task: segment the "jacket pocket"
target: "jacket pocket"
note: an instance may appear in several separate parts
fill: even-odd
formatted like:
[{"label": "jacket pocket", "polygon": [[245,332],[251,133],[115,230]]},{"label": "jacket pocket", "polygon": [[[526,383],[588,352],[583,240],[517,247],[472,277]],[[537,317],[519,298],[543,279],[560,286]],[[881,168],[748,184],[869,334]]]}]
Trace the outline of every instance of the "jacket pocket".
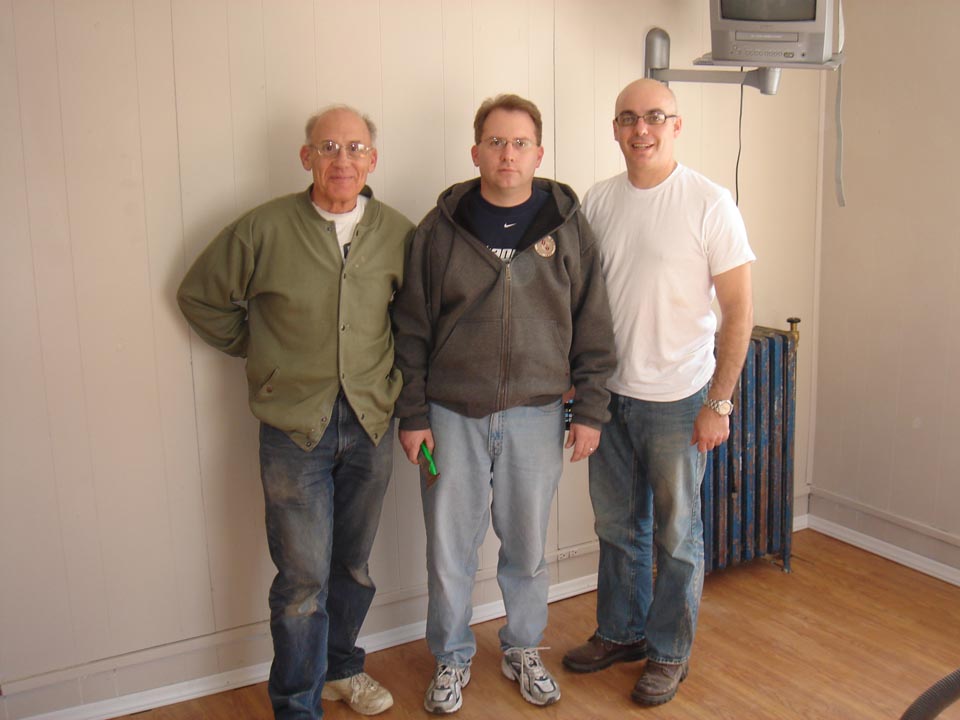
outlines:
[{"label": "jacket pocket", "polygon": [[544,320],[532,318],[517,318],[515,322],[514,330],[511,339],[511,375],[521,374],[530,394],[535,395],[542,391],[553,392],[558,385],[568,381],[570,376],[569,359],[569,344],[562,341],[556,320]]},{"label": "jacket pocket", "polygon": [[456,325],[448,338],[431,361],[428,376],[428,396],[440,401],[476,401],[478,394],[496,394],[500,371],[501,349],[501,324],[499,320],[461,322]]},{"label": "jacket pocket", "polygon": [[279,378],[278,376],[279,368],[276,366],[260,384],[257,390],[256,395],[257,398],[263,400],[267,400],[272,397],[276,390],[276,382]]}]

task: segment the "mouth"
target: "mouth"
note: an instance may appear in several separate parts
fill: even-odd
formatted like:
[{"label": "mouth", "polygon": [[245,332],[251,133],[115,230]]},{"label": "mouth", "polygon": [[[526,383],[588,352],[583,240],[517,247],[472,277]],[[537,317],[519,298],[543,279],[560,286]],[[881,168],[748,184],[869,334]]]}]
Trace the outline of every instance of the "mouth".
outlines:
[{"label": "mouth", "polygon": [[638,141],[630,144],[630,147],[635,150],[645,151],[653,148],[655,143],[649,142]]}]

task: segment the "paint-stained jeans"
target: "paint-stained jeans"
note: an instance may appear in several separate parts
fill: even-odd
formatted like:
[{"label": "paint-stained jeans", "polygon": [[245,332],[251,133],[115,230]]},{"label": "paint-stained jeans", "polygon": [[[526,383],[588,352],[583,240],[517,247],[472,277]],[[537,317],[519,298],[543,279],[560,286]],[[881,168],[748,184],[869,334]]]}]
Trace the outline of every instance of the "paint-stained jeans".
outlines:
[{"label": "paint-stained jeans", "polygon": [[278,570],[269,593],[274,654],[268,689],[277,720],[312,720],[322,717],[320,698],[324,681],[349,677],[363,670],[365,653],[354,644],[376,590],[367,566],[392,468],[393,428],[388,429],[378,447],[374,446],[341,393],[335,405],[331,421],[319,443],[307,453],[281,431],[263,423],[260,429],[260,461],[265,500],[267,536],[271,557]]},{"label": "paint-stained jeans", "polygon": [[499,632],[501,648],[539,646],[547,620],[547,602],[550,579],[544,552],[550,509],[562,470],[563,418],[560,400],[541,407],[516,407],[481,418],[468,418],[431,402],[430,421],[436,446],[434,456],[441,477],[429,489],[420,481],[427,537],[428,611],[426,634],[428,646],[439,662],[460,667],[469,665],[476,651],[476,642],[469,625],[472,614],[472,592],[478,564],[478,550],[486,534],[492,516],[494,530],[501,542],[497,573],[507,615],[506,625]]},{"label": "paint-stained jeans", "polygon": [[[610,405],[612,420],[604,426],[599,448],[589,461],[590,492],[600,544],[597,610],[598,636],[609,641],[626,644],[647,638],[649,658],[660,662],[679,663],[688,659],[693,641],[702,588],[704,567],[700,489],[705,467],[705,455],[690,445],[694,422],[706,395],[706,388],[689,397],[675,402],[649,402],[613,394]],[[654,587],[652,573],[652,544],[656,545],[657,579]]]}]

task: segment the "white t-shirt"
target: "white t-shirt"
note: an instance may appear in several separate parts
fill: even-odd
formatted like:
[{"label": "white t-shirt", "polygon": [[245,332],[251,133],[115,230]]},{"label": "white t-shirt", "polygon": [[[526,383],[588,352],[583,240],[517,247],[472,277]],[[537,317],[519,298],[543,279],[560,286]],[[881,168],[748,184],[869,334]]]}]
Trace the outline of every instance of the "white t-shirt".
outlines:
[{"label": "white t-shirt", "polygon": [[669,177],[653,189],[634,188],[625,173],[595,184],[584,196],[583,210],[597,238],[612,311],[619,366],[606,385],[611,391],[636,399],[668,402],[691,396],[710,380],[715,369],[714,338],[718,320],[711,307],[715,295],[712,277],[756,259],[750,247],[742,217],[728,190],[679,163]]},{"label": "white t-shirt", "polygon": [[332,213],[322,209],[314,202],[313,205],[318,214],[325,219],[334,223],[338,242],[340,246],[342,256],[346,257],[345,246],[350,242],[357,224],[362,218],[368,199],[365,195],[358,195],[355,208],[345,213]]}]

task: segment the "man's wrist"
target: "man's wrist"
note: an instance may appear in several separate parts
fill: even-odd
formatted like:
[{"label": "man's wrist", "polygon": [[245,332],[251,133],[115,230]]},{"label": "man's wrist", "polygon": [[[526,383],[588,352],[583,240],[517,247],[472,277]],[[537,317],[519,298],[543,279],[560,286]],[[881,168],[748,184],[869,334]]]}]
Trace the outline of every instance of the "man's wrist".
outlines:
[{"label": "man's wrist", "polygon": [[725,417],[729,416],[733,410],[733,404],[731,400],[725,399],[708,398],[704,399],[704,406],[709,408],[720,416]]}]

